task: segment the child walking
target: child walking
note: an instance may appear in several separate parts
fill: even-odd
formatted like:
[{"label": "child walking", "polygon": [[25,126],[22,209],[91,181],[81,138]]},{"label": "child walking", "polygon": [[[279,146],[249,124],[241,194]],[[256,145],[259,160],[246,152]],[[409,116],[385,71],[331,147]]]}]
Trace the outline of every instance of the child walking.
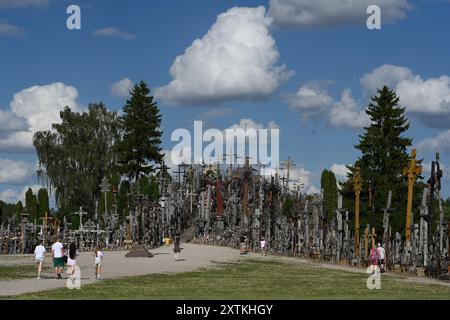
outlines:
[{"label": "child walking", "polygon": [[35,249],[34,253],[33,260],[36,260],[38,265],[38,275],[37,279],[39,280],[41,276],[42,269],[44,260],[45,258],[46,250],[44,246],[45,241],[43,239],[41,243]]},{"label": "child walking", "polygon": [[101,272],[103,256],[103,253],[101,252],[99,247],[96,247],[96,249],[94,253],[95,261],[95,277],[97,280],[101,280]]}]

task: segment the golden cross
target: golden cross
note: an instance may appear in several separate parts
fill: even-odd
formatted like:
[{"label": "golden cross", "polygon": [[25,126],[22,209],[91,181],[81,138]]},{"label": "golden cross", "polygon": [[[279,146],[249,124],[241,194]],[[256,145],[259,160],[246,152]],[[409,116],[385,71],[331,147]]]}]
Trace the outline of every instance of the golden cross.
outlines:
[{"label": "golden cross", "polygon": [[408,176],[408,193],[406,219],[406,246],[409,247],[411,246],[411,228],[412,206],[413,189],[416,177],[422,173],[422,168],[417,164],[416,155],[416,149],[413,149],[411,153],[411,159],[408,167],[403,168],[403,175]]}]

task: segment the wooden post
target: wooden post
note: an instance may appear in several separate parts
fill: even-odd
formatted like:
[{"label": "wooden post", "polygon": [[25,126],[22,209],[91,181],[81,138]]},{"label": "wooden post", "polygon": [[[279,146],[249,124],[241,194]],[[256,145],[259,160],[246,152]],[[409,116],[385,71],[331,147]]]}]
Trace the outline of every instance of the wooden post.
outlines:
[{"label": "wooden post", "polygon": [[361,177],[360,168],[356,166],[353,181],[354,190],[355,194],[355,257],[359,257],[359,242],[360,238],[359,234],[360,228],[359,222],[360,206],[360,193],[362,188],[361,183]]},{"label": "wooden post", "polygon": [[367,259],[369,255],[369,225],[367,225],[364,232],[365,238],[364,236],[365,252],[365,259]]},{"label": "wooden post", "polygon": [[411,247],[411,231],[412,205],[413,189],[415,181],[417,175],[420,175],[422,171],[421,167],[417,165],[416,156],[416,149],[413,149],[411,153],[411,159],[408,167],[403,169],[403,174],[408,177],[408,191],[406,219],[406,246],[407,248]]},{"label": "wooden post", "polygon": [[376,249],[376,242],[375,244],[376,240],[377,234],[376,235],[375,229],[376,228],[372,227],[372,247],[375,247]]}]

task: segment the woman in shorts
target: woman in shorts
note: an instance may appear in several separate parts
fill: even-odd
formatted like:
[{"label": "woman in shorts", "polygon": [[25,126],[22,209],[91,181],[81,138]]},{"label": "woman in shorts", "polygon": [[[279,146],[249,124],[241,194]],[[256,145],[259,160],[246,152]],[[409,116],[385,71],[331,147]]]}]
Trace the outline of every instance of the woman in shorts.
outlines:
[{"label": "woman in shorts", "polygon": [[96,247],[95,252],[94,250],[94,255],[95,261],[94,259],[95,265],[95,278],[98,280],[102,279],[101,278],[101,271],[102,267],[103,253],[101,252],[99,247]]},{"label": "woman in shorts", "polygon": [[69,255],[67,261],[67,267],[68,265],[67,272],[72,280],[73,277],[75,272],[75,268],[77,264],[76,262],[77,252],[76,244],[73,242],[72,242],[69,247]]}]

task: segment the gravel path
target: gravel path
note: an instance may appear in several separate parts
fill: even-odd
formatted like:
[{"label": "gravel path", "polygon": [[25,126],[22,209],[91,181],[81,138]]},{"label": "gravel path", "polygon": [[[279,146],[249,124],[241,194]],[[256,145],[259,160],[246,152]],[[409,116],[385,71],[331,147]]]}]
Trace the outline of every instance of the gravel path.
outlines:
[{"label": "gravel path", "polygon": [[[180,256],[181,261],[174,261],[173,246],[168,247],[164,246],[149,251],[155,255],[151,258],[125,258],[126,251],[104,252],[104,257],[102,271],[102,279],[108,279],[127,276],[134,276],[158,273],[175,273],[191,271],[211,266],[216,262],[234,261],[240,258],[239,251],[229,248],[202,246],[187,244],[183,244]],[[32,292],[39,292],[45,290],[56,288],[61,288],[66,286],[66,280],[56,280],[53,274],[45,273],[40,280],[34,279],[27,279],[7,281],[0,281],[0,296],[9,296]],[[77,259],[77,263],[81,270],[82,285],[96,282],[94,275],[94,258],[92,252],[83,252]],[[32,264],[32,255],[25,256],[21,255],[12,260],[10,255],[7,258],[0,256],[0,265]],[[52,262],[49,254],[44,261],[46,265],[51,266]],[[63,273],[65,279],[67,275]]]},{"label": "gravel path", "polygon": [[[154,254],[154,258],[125,258],[126,251],[104,252],[104,260],[102,273],[103,279],[108,279],[127,276],[134,276],[161,273],[175,273],[192,271],[213,266],[215,262],[226,262],[252,258],[305,264],[314,267],[361,273],[365,273],[365,269],[327,263],[322,263],[311,260],[299,258],[274,256],[267,256],[263,257],[259,254],[251,253],[244,256],[239,255],[239,250],[230,248],[187,244],[183,244],[180,257],[182,261],[174,262],[173,247],[164,246],[150,251]],[[32,292],[37,292],[66,286],[66,280],[54,280],[54,274],[43,274],[42,280],[27,279],[8,281],[0,281],[0,296],[9,296]],[[94,278],[94,260],[92,252],[84,252],[78,257],[77,262],[81,269],[82,279],[82,285],[97,282]],[[438,284],[450,286],[450,283],[428,278],[386,273],[382,276],[389,276],[397,280],[427,284]],[[0,256],[0,265],[32,264],[30,255],[20,255],[18,256]],[[45,261],[45,265],[51,265],[51,259],[49,255]]]}]

